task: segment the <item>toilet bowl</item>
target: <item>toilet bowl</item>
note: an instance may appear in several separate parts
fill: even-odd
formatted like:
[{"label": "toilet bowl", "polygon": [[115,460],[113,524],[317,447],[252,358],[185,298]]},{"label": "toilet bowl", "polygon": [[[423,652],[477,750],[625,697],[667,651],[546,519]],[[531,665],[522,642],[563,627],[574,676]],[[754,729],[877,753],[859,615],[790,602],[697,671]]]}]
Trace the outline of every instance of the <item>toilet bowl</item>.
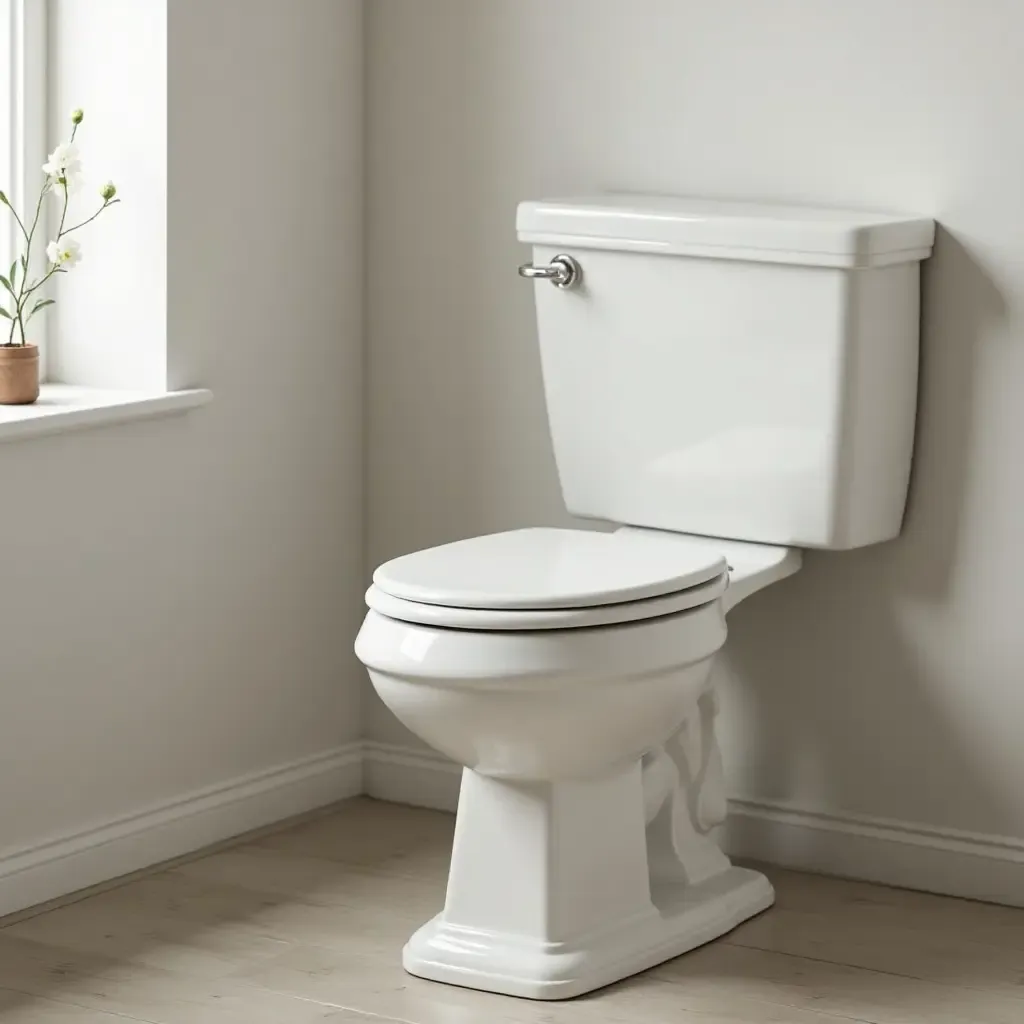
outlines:
[{"label": "toilet bowl", "polygon": [[708,683],[713,658],[726,639],[726,599],[734,588],[760,586],[797,570],[798,552],[625,528],[614,534],[536,528],[472,539],[400,558],[377,569],[356,648],[382,701],[412,732],[465,767],[445,909],[410,940],[402,961],[410,972],[424,977],[535,998],[565,998],[609,983],[701,944],[771,904],[772,888],[760,874],[733,868],[707,835],[725,810]]},{"label": "toilet bowl", "polygon": [[566,510],[577,516],[624,525],[614,533],[533,528],[474,538],[403,556],[377,568],[356,650],[384,704],[417,736],[464,767],[445,909],[411,936],[402,956],[407,971],[425,978],[532,998],[561,999],[600,987],[710,941],[772,904],[772,888],[760,873],[734,867],[712,839],[727,810],[710,667],[726,638],[726,614],[741,600],[798,570],[801,549],[843,550],[891,540],[901,529],[912,455],[917,377],[920,262],[930,254],[935,224],[925,217],[657,196],[617,195],[521,204],[516,225],[534,257],[519,273],[533,282],[550,433]]}]

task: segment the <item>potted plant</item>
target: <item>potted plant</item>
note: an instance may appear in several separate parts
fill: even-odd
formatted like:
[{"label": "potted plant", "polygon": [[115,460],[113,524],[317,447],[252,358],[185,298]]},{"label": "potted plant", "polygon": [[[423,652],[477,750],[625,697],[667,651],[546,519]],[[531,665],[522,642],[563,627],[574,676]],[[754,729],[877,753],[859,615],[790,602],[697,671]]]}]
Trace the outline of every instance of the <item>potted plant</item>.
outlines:
[{"label": "potted plant", "polygon": [[[71,115],[72,128],[69,142],[58,145],[41,169],[46,174],[30,221],[26,211],[19,215],[5,193],[0,190],[0,204],[9,210],[19,230],[21,252],[5,275],[0,267],[0,328],[9,327],[4,340],[0,340],[0,405],[32,404],[39,396],[39,347],[28,341],[26,331],[34,316],[56,301],[45,296],[44,288],[55,275],[66,273],[81,261],[80,243],[72,235],[95,219],[109,207],[118,203],[116,186],[110,181],[99,189],[102,205],[89,216],[76,222],[68,218],[70,199],[80,183],[81,163],[74,143],[78,129],[84,118],[83,110],[75,109]],[[55,230],[45,249],[46,265],[42,272],[34,273],[33,247],[39,240],[40,222],[49,220],[45,209],[48,195],[56,198]]]}]

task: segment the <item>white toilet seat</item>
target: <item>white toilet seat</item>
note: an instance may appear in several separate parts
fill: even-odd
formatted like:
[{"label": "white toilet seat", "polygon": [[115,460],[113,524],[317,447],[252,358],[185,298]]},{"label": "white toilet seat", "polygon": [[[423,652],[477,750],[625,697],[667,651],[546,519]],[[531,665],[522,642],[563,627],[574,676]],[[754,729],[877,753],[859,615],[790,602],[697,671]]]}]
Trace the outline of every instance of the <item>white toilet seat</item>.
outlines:
[{"label": "white toilet seat", "polygon": [[564,529],[530,528],[476,537],[404,555],[381,565],[372,576],[376,589],[398,600],[453,609],[502,610],[508,611],[590,609],[678,594],[720,578],[727,569],[725,555],[705,545],[668,544],[659,546],[628,534]]},{"label": "white toilet seat", "polygon": [[729,583],[728,574],[724,572],[712,580],[676,593],[656,597],[592,607],[511,609],[484,609],[451,607],[404,600],[388,594],[373,584],[366,593],[366,603],[369,608],[389,618],[408,623],[474,631],[498,631],[571,629],[622,624],[660,617],[695,608],[715,600],[724,595]]},{"label": "white toilet seat", "polygon": [[569,629],[627,623],[677,613],[711,602],[723,594],[729,582],[724,554],[705,546],[670,545],[658,548],[644,538],[580,530],[533,528],[482,536],[416,552],[383,564],[374,574],[374,584],[366,594],[367,605],[378,613],[403,622],[477,631]]}]

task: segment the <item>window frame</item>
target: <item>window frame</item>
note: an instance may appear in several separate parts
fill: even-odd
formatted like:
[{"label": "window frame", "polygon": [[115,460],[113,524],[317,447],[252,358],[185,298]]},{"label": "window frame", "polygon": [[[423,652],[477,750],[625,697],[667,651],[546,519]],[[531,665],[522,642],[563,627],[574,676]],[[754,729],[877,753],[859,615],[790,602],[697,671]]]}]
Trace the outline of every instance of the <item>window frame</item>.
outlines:
[{"label": "window frame", "polygon": [[[69,77],[78,84],[89,61],[97,59],[97,40],[105,37],[94,25],[83,41],[78,34],[92,14],[87,3],[48,6],[53,0],[0,0],[0,130],[12,145],[0,148],[0,185],[22,212],[26,197],[34,203],[43,179],[42,167],[66,115],[50,108],[63,97]],[[32,320],[32,340],[41,346],[42,399],[34,405],[0,406],[0,462],[6,442],[178,414],[208,403],[214,396],[204,388],[166,390],[166,273],[158,300],[161,381],[138,384],[95,382],[76,370],[70,374],[58,358],[66,339],[60,335],[60,320],[52,319],[50,345],[46,346],[47,309]],[[163,111],[160,132],[161,168],[155,182],[166,192],[166,57],[154,67],[159,89]],[[40,222],[40,245],[34,245],[33,278],[45,270],[45,244],[57,226],[55,204],[49,204]],[[0,258],[7,256],[1,272],[6,273],[14,256],[6,254],[9,245],[20,248],[20,230],[8,211],[0,210]],[[121,231],[140,231],[143,241],[154,238],[153,222],[137,218]],[[96,97],[96,89],[77,90],[67,100],[87,105]],[[162,51],[166,54],[166,16],[158,18]],[[112,78],[108,72],[97,86],[100,95],[110,88]],[[75,41],[73,68],[57,67],[69,58],[72,37]],[[145,182],[152,169],[142,160],[140,180]],[[74,31],[67,26],[73,12]]]},{"label": "window frame", "polygon": [[[30,215],[26,201],[34,197],[41,183],[41,168],[46,159],[48,123],[47,88],[47,0],[0,0],[0,131],[5,135],[8,145],[0,150],[0,185],[18,211]],[[0,263],[5,274],[21,243],[20,231],[9,211],[0,211],[4,223],[0,224]],[[39,315],[33,339],[41,345],[41,377],[46,380],[46,319],[44,313]],[[42,246],[35,246],[33,269],[38,274],[43,267]],[[43,233],[48,228],[44,216]]]}]

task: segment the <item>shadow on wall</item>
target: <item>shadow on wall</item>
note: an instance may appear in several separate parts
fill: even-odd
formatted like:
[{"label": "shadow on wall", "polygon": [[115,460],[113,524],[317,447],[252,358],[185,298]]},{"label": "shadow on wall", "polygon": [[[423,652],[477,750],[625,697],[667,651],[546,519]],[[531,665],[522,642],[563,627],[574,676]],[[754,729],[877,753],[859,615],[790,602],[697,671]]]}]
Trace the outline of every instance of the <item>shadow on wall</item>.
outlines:
[{"label": "shadow on wall", "polygon": [[733,793],[790,802],[811,810],[871,814],[911,822],[939,822],[968,830],[991,831],[993,822],[1005,823],[1005,834],[1013,834],[1012,812],[987,779],[977,749],[970,749],[961,721],[972,669],[962,642],[944,657],[959,660],[960,687],[944,686],[929,673],[929,642],[957,643],[948,633],[953,617],[946,614],[957,565],[974,423],[975,379],[981,345],[1005,320],[1005,301],[985,269],[960,241],[940,228],[932,258],[923,267],[921,376],[914,468],[903,534],[897,541],[853,553],[810,553],[802,573],[771,591],[771,600],[753,599],[731,616],[729,653],[717,670],[724,694],[723,737]]}]

